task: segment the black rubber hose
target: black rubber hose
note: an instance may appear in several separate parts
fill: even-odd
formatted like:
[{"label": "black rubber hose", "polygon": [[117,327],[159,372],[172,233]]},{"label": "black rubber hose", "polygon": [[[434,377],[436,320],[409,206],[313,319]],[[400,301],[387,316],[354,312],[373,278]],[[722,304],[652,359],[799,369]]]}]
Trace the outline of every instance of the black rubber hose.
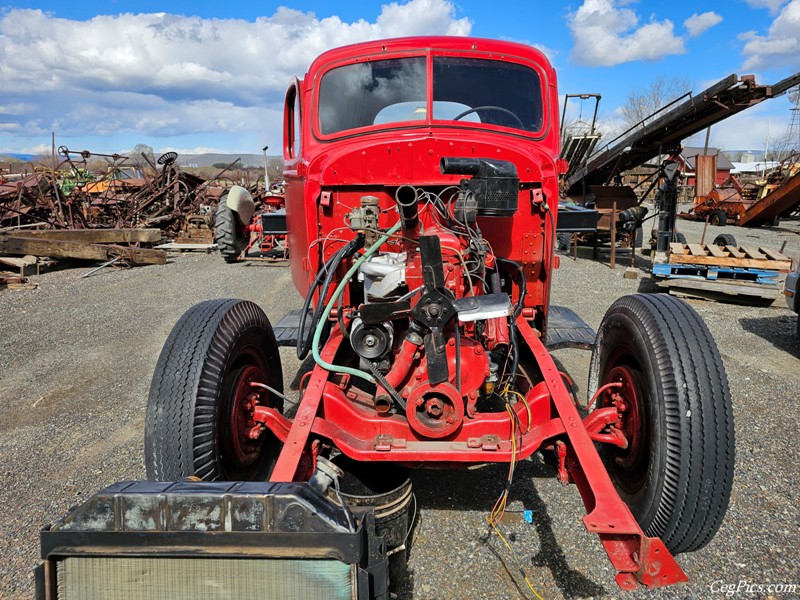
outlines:
[{"label": "black rubber hose", "polygon": [[[322,312],[323,305],[335,273],[340,263],[364,246],[364,234],[359,234],[328,259],[322,269],[318,272],[306,297],[303,306],[298,327],[298,336],[296,346],[296,352],[299,359],[303,360],[310,350],[314,332]],[[315,292],[322,285],[319,296],[320,300],[315,308],[307,335],[302,335],[306,328],[307,315]]]},{"label": "black rubber hose", "polygon": [[497,263],[507,265],[516,268],[519,274],[520,280],[520,295],[509,326],[509,335],[512,355],[512,359],[510,371],[512,378],[516,378],[516,373],[519,363],[519,355],[518,342],[516,328],[516,320],[519,316],[523,308],[526,291],[526,279],[524,271],[520,264],[512,260],[501,258],[497,258]]},{"label": "black rubber hose", "polygon": [[526,295],[526,277],[522,266],[516,262],[508,259],[496,257],[496,259],[499,264],[504,264],[513,267],[518,271],[520,278],[520,293],[516,307],[513,315],[513,319],[516,320],[521,313]]}]

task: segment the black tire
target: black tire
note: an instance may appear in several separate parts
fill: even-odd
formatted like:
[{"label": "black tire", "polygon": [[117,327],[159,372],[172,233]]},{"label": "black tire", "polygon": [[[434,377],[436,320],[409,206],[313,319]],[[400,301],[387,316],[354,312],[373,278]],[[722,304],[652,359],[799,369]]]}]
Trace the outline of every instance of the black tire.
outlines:
[{"label": "black tire", "polygon": [[262,309],[250,301],[223,299],[203,302],[194,306],[183,315],[171,332],[157,362],[148,399],[145,428],[145,462],[148,480],[171,481],[194,475],[206,480],[263,480],[269,477],[279,450],[278,439],[267,429],[255,441],[240,434],[246,426],[246,392],[261,392],[256,402],[282,410],[283,404],[281,397],[259,388],[250,388],[248,381],[260,381],[282,393],[282,373],[279,354],[272,328]]},{"label": "black tire", "polygon": [[677,243],[686,244],[687,242],[685,235],[683,233],[675,231],[673,234],[673,242]]},{"label": "black tire", "polygon": [[250,235],[239,221],[237,215],[226,205],[227,194],[224,194],[221,198],[217,207],[215,218],[214,235],[219,250],[224,260],[230,263],[236,262],[241,254],[246,248],[248,244]]},{"label": "black tire", "polygon": [[734,436],[732,406],[726,374],[716,345],[705,323],[687,303],[673,296],[637,294],[620,298],[608,310],[600,326],[590,368],[589,394],[610,381],[626,381],[623,396],[629,406],[622,424],[631,445],[625,450],[602,444],[600,454],[618,491],[648,536],[659,536],[672,553],[698,550],[711,540],[719,528],[729,502],[734,468]]},{"label": "black tire", "polygon": [[721,246],[728,246],[728,245],[736,247],[737,246],[735,238],[732,234],[723,233],[716,236],[713,242],[714,245]]},{"label": "black tire", "polygon": [[715,210],[711,215],[709,219],[709,224],[716,226],[725,226],[727,222],[727,216],[723,211],[719,210]]},{"label": "black tire", "polygon": [[565,254],[569,252],[572,244],[572,234],[568,232],[558,232],[557,235],[557,251],[560,253]]}]

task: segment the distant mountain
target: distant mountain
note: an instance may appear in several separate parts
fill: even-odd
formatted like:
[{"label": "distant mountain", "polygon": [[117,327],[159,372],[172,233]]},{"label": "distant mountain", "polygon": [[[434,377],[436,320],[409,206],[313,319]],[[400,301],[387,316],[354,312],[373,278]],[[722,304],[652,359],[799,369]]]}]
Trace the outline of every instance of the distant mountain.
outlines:
[{"label": "distant mountain", "polygon": [[24,161],[30,161],[36,159],[37,155],[32,154],[12,153],[0,153],[0,159],[5,158],[12,158]]},{"label": "distant mountain", "polygon": [[[236,166],[251,167],[263,167],[264,163],[264,156],[260,154],[236,154],[214,153],[209,153],[205,154],[179,154],[177,161],[180,166],[187,167],[210,167],[217,163],[222,163],[229,164],[233,162],[238,158],[242,158]],[[270,161],[277,159],[278,157],[269,156]]]}]

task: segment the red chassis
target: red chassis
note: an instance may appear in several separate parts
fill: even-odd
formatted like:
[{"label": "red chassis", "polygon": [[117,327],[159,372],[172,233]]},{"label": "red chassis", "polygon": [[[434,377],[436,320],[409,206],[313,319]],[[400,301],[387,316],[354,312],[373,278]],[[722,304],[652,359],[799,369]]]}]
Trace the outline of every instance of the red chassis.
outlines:
[{"label": "red chassis", "polygon": [[[307,479],[310,474],[300,467],[304,452],[310,451],[312,436],[328,440],[350,457],[361,461],[396,461],[419,465],[427,462],[444,463],[464,463],[509,462],[512,457],[509,417],[503,412],[478,415],[460,429],[458,435],[446,441],[432,441],[417,435],[404,419],[377,416],[374,411],[360,409],[342,393],[345,381],[330,379],[326,371],[318,367],[311,376],[294,420],[285,419],[275,408],[256,406],[254,420],[267,426],[285,444],[271,477],[276,483]],[[622,589],[632,590],[640,583],[652,588],[687,581],[687,577],[660,539],[646,536],[615,489],[597,453],[592,439],[602,439],[603,434],[592,433],[585,427],[557,368],[541,341],[523,318],[518,323],[523,337],[534,353],[545,375],[545,380],[533,388],[514,408],[522,422],[531,424],[523,436],[516,456],[520,460],[566,436],[566,454],[561,466],[566,468],[564,483],[575,482],[589,514],[583,518],[587,530],[598,535],[618,575],[615,580]],[[335,331],[322,354],[332,360],[343,338]],[[602,410],[613,412],[615,422],[617,410],[613,407]]]}]

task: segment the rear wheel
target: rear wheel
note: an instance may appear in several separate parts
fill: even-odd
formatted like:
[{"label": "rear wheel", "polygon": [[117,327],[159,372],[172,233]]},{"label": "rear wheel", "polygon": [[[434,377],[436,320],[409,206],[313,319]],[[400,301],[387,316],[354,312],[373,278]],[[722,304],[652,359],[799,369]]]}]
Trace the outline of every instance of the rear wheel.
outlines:
[{"label": "rear wheel", "polygon": [[634,295],[621,298],[610,307],[601,324],[591,362],[589,388],[591,393],[608,383],[621,384],[601,397],[600,407],[616,404],[622,415],[621,428],[629,443],[626,449],[603,445],[600,454],[618,491],[647,535],[660,537],[672,553],[695,550],[707,544],[718,530],[727,507],[732,483],[734,459],[733,415],[727,380],[718,349],[705,323],[688,304],[674,297],[662,295]]},{"label": "rear wheel", "polygon": [[236,262],[241,254],[246,248],[248,244],[250,236],[234,211],[227,206],[226,202],[227,198],[227,194],[222,196],[218,205],[215,217],[215,228],[214,233],[216,242],[219,250],[224,260],[229,263]]},{"label": "rear wheel", "polygon": [[279,450],[278,441],[272,433],[252,421],[254,407],[259,404],[283,410],[282,398],[267,390],[252,386],[252,382],[263,383],[282,393],[282,374],[279,355],[271,325],[261,309],[252,302],[237,300],[214,300],[195,305],[179,320],[167,340],[157,363],[149,393],[145,429],[145,460],[148,479],[169,481],[195,475],[205,480],[260,480],[268,478]]},{"label": "rear wheel", "polygon": [[719,246],[732,246],[736,247],[736,242],[735,237],[731,234],[720,234],[715,237],[713,244]]}]

